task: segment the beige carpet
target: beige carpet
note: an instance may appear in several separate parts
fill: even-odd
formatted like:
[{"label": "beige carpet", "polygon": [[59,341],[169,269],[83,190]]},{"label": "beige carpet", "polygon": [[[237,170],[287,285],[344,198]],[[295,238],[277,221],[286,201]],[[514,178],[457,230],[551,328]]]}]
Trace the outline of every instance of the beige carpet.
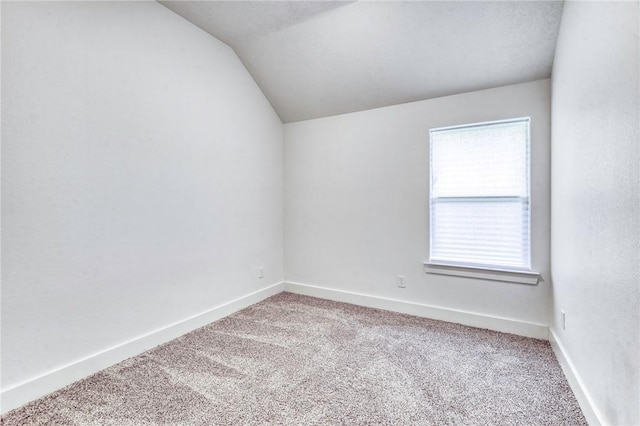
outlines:
[{"label": "beige carpet", "polygon": [[282,293],[237,313],[121,363],[7,414],[2,420],[5,425],[57,424],[88,425],[141,425],[162,424],[185,425],[446,425],[540,425],[587,424],[553,354],[548,342],[286,293]]}]

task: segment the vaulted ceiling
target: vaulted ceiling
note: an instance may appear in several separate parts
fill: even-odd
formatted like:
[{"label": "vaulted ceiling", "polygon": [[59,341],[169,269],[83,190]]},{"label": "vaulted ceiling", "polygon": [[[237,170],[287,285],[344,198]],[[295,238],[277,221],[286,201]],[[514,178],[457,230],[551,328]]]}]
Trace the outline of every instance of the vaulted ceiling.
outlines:
[{"label": "vaulted ceiling", "polygon": [[285,123],[368,109],[546,78],[550,76],[563,5],[560,1],[387,1],[383,2],[301,1],[160,1],[167,7],[232,47]]}]

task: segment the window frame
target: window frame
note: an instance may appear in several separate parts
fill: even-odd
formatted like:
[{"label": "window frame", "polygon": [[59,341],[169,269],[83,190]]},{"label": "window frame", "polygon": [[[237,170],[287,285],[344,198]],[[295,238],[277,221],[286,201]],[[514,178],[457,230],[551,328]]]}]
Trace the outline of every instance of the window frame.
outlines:
[{"label": "window frame", "polygon": [[[514,118],[487,121],[433,128],[429,129],[429,172],[428,219],[429,239],[428,256],[429,260],[424,262],[425,273],[441,275],[450,275],[462,277],[499,281],[515,282],[536,285],[541,278],[539,273],[532,270],[532,231],[531,227],[532,215],[532,199],[531,176],[532,172],[531,149],[531,117],[518,117]],[[521,267],[507,266],[491,266],[473,262],[450,262],[432,259],[433,239],[434,232],[433,211],[434,197],[432,197],[433,191],[433,184],[432,151],[433,147],[432,138],[433,133],[450,130],[489,126],[518,122],[526,122],[527,132],[526,136],[527,162],[527,191],[526,202],[528,203],[527,216],[528,247],[527,264]],[[489,199],[497,197],[485,196],[487,197],[449,197],[447,198],[474,199],[484,198]],[[517,197],[523,199],[526,197]]]}]

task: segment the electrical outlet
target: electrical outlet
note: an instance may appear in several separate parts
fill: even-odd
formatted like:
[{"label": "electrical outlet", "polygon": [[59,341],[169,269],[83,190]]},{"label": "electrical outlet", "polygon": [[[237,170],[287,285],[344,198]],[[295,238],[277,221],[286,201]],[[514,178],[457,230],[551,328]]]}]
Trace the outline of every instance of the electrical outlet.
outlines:
[{"label": "electrical outlet", "polygon": [[566,314],[564,310],[561,310],[561,321],[562,329],[565,330],[566,328]]},{"label": "electrical outlet", "polygon": [[403,275],[398,275],[397,280],[397,287],[401,288],[405,288],[405,276]]},{"label": "electrical outlet", "polygon": [[259,279],[263,279],[264,277],[264,267],[260,266],[258,269],[258,277]]}]

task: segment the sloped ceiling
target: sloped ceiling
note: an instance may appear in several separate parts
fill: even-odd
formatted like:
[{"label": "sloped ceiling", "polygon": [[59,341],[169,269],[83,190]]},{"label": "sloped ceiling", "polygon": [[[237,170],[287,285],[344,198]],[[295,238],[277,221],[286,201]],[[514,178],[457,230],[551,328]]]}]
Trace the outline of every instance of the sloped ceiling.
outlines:
[{"label": "sloped ceiling", "polygon": [[288,1],[161,1],[164,5],[232,47],[285,123],[345,113],[546,78],[550,75],[562,11],[562,2],[532,1],[390,1],[384,2]]}]

